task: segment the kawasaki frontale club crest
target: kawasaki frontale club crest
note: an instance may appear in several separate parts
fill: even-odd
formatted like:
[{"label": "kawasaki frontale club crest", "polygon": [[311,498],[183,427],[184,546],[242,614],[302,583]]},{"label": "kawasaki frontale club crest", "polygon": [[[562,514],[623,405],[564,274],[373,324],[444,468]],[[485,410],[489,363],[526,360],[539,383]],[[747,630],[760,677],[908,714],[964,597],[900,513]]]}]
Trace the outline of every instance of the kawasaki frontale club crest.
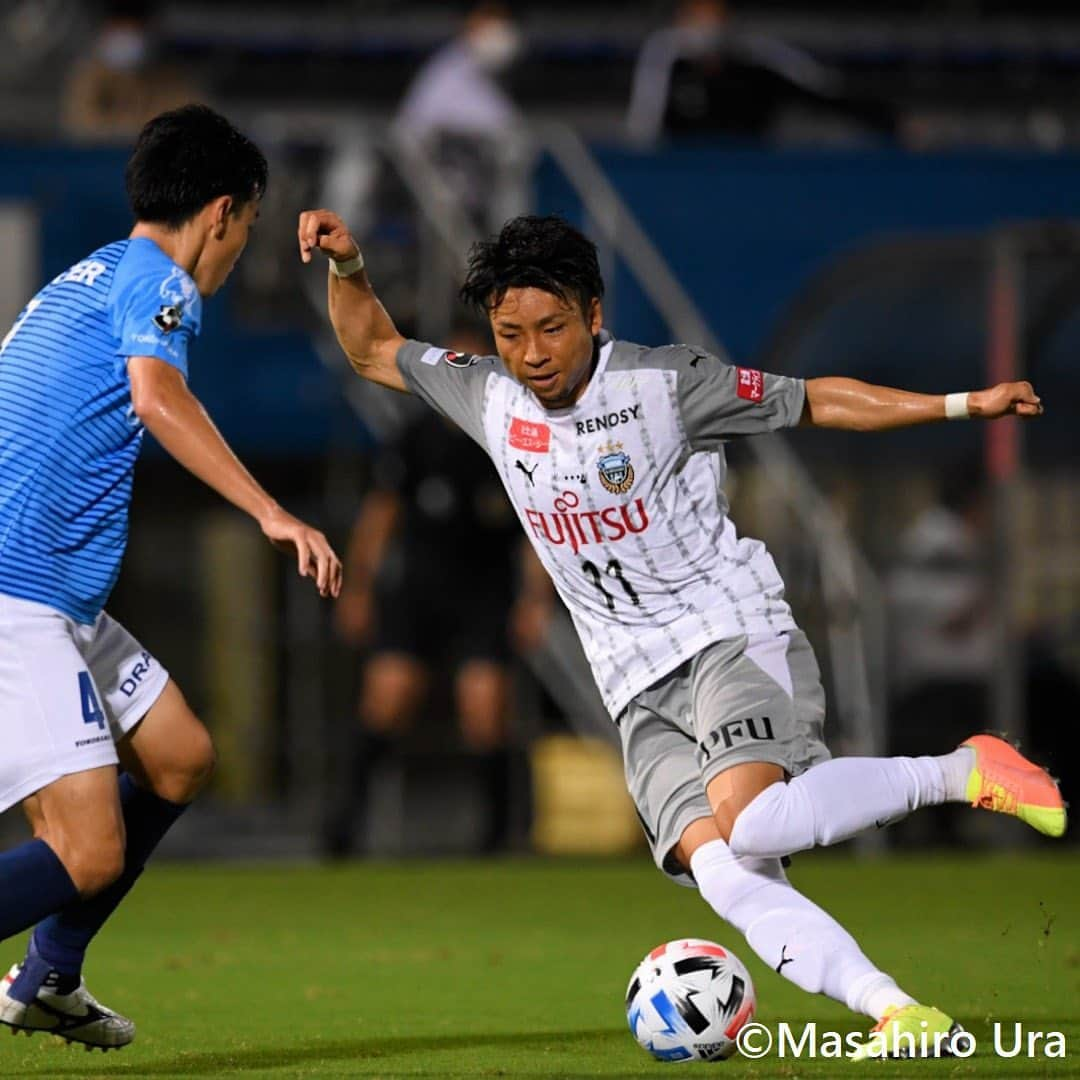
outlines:
[{"label": "kawasaki frontale club crest", "polygon": [[629,456],[622,449],[622,443],[611,443],[600,447],[600,457],[597,464],[602,485],[612,494],[623,494],[630,490],[635,480],[634,470]]}]

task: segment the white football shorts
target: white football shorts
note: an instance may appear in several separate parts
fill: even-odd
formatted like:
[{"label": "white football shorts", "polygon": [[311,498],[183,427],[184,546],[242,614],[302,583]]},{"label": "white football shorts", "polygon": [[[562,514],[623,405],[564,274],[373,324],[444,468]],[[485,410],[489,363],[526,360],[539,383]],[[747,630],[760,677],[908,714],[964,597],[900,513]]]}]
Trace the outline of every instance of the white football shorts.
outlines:
[{"label": "white football shorts", "polygon": [[92,625],[84,625],[46,605],[0,594],[0,813],[60,777],[118,762],[115,743],[140,721],[167,685],[168,672],[117,622],[103,611]]}]

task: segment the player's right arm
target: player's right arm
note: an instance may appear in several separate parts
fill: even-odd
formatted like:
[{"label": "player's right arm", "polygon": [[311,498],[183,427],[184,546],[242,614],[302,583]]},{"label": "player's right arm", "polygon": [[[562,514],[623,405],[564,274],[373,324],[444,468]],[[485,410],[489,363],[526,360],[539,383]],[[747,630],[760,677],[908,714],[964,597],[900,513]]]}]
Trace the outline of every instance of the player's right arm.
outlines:
[{"label": "player's right arm", "polygon": [[[339,342],[354,372],[376,383],[403,392],[409,392],[397,364],[398,349],[406,342],[374,292],[365,270],[361,267],[347,278],[328,272],[328,303],[330,318]],[[310,263],[314,251],[321,251],[337,263],[346,263],[359,255],[359,247],[338,215],[327,209],[301,212],[298,228],[298,238],[302,262]]]}]

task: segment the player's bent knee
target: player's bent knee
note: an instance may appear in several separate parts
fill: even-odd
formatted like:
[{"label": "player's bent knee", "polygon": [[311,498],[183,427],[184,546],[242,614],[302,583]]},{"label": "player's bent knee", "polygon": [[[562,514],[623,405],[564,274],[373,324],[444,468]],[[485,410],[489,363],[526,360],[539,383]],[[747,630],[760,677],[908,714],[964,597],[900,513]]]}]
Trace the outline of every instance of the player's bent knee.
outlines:
[{"label": "player's bent knee", "polygon": [[[784,773],[782,767],[766,762],[749,762],[736,765],[714,776],[709,782],[706,790],[717,828],[721,836],[735,852],[736,848],[735,831],[739,820],[744,817],[747,808],[760,802],[764,792],[784,789]],[[758,854],[748,851],[741,854]]]},{"label": "player's bent knee", "polygon": [[182,789],[179,793],[182,797],[169,800],[182,803],[190,801],[207,785],[215,770],[217,761],[216,751],[211,737],[208,731],[200,725],[200,735],[193,738],[186,758]]},{"label": "player's bent knee", "polygon": [[196,728],[189,733],[182,750],[171,768],[163,771],[162,775],[155,780],[154,791],[159,797],[173,803],[184,804],[192,801],[207,784],[212,776],[216,763],[216,754],[211,736],[200,723]]},{"label": "player's bent knee", "polygon": [[181,805],[191,802],[208,783],[213,773],[216,762],[216,755],[210,734],[201,723],[196,721],[184,727],[183,737],[170,746],[167,754],[160,754],[152,761],[143,761],[141,783],[161,799]]},{"label": "player's bent knee", "polygon": [[732,852],[738,856],[765,858],[777,858],[812,848],[815,842],[812,808],[803,806],[789,784],[777,782],[761,792],[741,809],[731,825],[728,842]]}]

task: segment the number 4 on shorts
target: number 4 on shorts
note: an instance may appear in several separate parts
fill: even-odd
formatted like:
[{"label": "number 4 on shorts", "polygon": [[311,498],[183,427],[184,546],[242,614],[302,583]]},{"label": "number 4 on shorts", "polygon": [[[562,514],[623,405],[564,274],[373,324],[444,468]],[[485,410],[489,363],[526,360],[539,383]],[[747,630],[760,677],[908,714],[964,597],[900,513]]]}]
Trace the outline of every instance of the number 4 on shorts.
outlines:
[{"label": "number 4 on shorts", "polygon": [[100,730],[104,730],[106,725],[105,715],[98,701],[93,684],[87,671],[78,672],[80,696],[84,723],[89,724],[97,724]]}]

